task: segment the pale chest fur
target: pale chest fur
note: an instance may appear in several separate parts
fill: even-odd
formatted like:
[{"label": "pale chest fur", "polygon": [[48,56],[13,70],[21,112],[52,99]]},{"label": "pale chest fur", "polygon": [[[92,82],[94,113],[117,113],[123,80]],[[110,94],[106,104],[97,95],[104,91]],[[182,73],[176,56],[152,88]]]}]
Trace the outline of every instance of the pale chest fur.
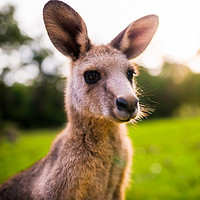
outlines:
[{"label": "pale chest fur", "polygon": [[[58,142],[62,151],[57,150],[58,158],[51,167],[48,162],[41,175],[37,180],[33,196],[37,196],[37,198],[41,198],[42,196],[46,199],[60,199],[64,200],[70,199],[74,199],[74,193],[77,193],[75,199],[94,199],[105,200],[113,199],[114,192],[121,182],[126,182],[127,176],[127,166],[130,164],[131,150],[129,139],[119,130],[114,134],[110,133],[110,135],[103,135],[103,139],[94,136],[91,138],[87,135],[79,135],[79,138],[64,134],[59,137],[52,148],[52,152]],[[49,156],[51,156],[50,152]]]}]

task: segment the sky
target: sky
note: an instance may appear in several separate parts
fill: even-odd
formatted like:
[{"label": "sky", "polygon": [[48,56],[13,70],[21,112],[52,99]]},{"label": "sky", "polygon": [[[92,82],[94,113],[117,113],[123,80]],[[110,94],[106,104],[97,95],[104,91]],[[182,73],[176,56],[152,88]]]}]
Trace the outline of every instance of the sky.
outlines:
[{"label": "sky", "polygon": [[[99,1],[89,0],[64,0],[64,2],[68,4],[80,14],[84,20],[88,28],[88,34],[93,43],[98,44],[105,44],[109,42],[120,32],[135,20],[146,15],[155,14],[159,16],[159,26],[155,36],[146,50],[139,57],[135,59],[135,62],[155,71],[160,69],[164,61],[176,62],[187,65],[195,72],[200,72],[200,11],[199,13],[200,4],[200,0],[128,0],[121,1],[117,0],[103,0]],[[55,50],[48,37],[43,23],[42,12],[43,7],[47,0],[0,0],[0,7],[8,3],[11,3],[16,6],[16,13],[15,17],[24,33],[25,33],[34,38],[42,35],[43,39],[41,45]],[[64,56],[62,56],[57,51],[56,56],[57,59],[64,60]]]}]

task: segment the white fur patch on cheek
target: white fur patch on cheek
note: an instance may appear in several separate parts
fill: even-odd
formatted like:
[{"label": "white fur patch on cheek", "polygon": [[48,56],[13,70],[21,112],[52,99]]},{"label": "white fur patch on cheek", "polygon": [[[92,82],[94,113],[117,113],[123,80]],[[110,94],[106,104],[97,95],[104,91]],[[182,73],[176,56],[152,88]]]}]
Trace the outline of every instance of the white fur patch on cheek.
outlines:
[{"label": "white fur patch on cheek", "polygon": [[102,115],[106,117],[110,116],[110,109],[112,106],[111,105],[111,101],[108,97],[107,94],[108,96],[107,92],[105,97],[104,95],[100,97],[102,98],[100,106],[101,114]]},{"label": "white fur patch on cheek", "polygon": [[84,99],[80,97],[84,97],[83,91],[80,89],[76,89],[75,92],[72,90],[71,97],[71,103],[74,108],[78,111],[81,111],[79,110],[84,109]]},{"label": "white fur patch on cheek", "polygon": [[[71,91],[71,103],[73,107],[74,108],[75,108],[78,113],[82,113],[85,114],[89,112],[91,114],[96,114],[96,106],[94,102],[94,98],[91,97],[86,94],[84,88],[76,87],[76,83],[75,83],[72,88]],[[78,86],[78,83],[77,84]]]},{"label": "white fur patch on cheek", "polygon": [[73,106],[78,112],[81,108],[82,110],[83,105],[81,104],[83,104],[83,100],[84,94],[82,86],[83,84],[82,85],[80,78],[82,78],[77,76],[73,75],[79,72],[75,71],[72,75],[72,80],[71,78],[72,82],[71,81],[70,85],[69,99],[71,99],[70,103],[72,107]]}]

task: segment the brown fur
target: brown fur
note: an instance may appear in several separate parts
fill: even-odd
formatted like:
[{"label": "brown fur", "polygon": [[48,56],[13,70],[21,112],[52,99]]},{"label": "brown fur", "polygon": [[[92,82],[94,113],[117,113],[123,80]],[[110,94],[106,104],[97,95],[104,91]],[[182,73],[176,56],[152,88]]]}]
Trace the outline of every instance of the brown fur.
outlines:
[{"label": "brown fur", "polygon": [[[92,45],[88,38],[86,25],[82,19],[72,8],[60,1],[50,1],[45,5],[44,12],[44,21],[50,38],[55,47],[65,55],[70,56],[73,61],[71,68],[71,75],[66,93],[66,109],[69,121],[66,128],[57,137],[54,142],[48,155],[30,168],[20,173],[9,180],[0,187],[0,200],[67,200],[123,200],[125,197],[125,188],[127,184],[131,161],[132,153],[130,140],[126,135],[126,128],[124,122],[136,118],[139,112],[135,83],[127,78],[127,72],[134,69],[126,58],[133,58],[145,49],[152,37],[156,29],[158,22],[157,17],[153,16],[148,16],[131,24],[128,28],[123,31],[108,45],[96,46]],[[100,74],[100,79],[96,82],[92,84],[87,84],[84,78],[84,73],[91,70],[96,71]]]}]

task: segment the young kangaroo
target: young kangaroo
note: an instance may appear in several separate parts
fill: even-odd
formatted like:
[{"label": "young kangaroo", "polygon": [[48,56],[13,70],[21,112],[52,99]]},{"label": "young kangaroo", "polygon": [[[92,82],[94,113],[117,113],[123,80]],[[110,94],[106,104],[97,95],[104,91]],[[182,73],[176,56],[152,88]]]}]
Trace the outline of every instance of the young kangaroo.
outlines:
[{"label": "young kangaroo", "polygon": [[125,191],[132,154],[130,142],[126,135],[125,126],[123,122],[127,122],[137,117],[140,110],[133,78],[135,72],[128,60],[134,58],[144,51],[152,38],[158,26],[158,17],[154,15],[150,15],[142,18],[132,23],[107,45],[96,46],[91,43],[88,37],[86,25],[78,13],[66,4],[60,1],[52,0],[47,3],[44,8],[44,21],[49,37],[56,48],[62,53],[72,59],[71,74],[66,92],[65,103],[69,121],[66,128],[56,138],[47,156],[28,169],[20,173],[9,180],[0,187],[0,200],[121,200],[125,198]]}]

